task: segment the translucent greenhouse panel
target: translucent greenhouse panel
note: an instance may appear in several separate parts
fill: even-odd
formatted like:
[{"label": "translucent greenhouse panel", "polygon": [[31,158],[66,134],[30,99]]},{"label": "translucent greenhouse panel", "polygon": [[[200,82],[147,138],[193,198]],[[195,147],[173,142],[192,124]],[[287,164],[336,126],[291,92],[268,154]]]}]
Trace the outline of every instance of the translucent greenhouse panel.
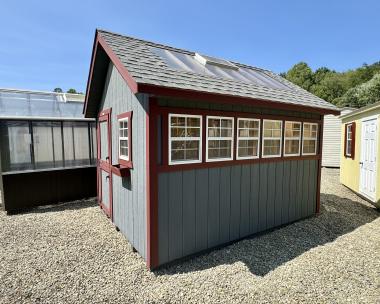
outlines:
[{"label": "translucent greenhouse panel", "polygon": [[49,102],[42,100],[32,100],[34,101],[30,102],[31,113],[33,116],[46,117],[54,117],[58,116],[59,117],[61,115],[56,115],[56,107],[57,107],[55,102]]},{"label": "translucent greenhouse panel", "polygon": [[63,133],[64,151],[65,167],[75,166],[74,150],[73,129],[73,123],[71,122],[63,122]]},{"label": "translucent greenhouse panel", "polygon": [[89,127],[87,122],[77,122],[75,123],[74,124],[74,141],[75,161],[75,165],[89,165],[90,163],[90,157],[89,134]]},{"label": "translucent greenhouse panel", "polygon": [[63,103],[59,102],[57,103],[56,104],[56,108],[57,106],[56,112],[59,112],[61,117],[74,117],[83,117],[82,111],[83,109],[83,103],[78,102],[68,103]]},{"label": "translucent greenhouse panel", "polygon": [[35,168],[39,169],[54,168],[53,143],[52,129],[51,122],[32,122],[33,132],[33,144],[34,152]]},{"label": "translucent greenhouse panel", "polygon": [[96,123],[92,122],[90,123],[91,135],[92,153],[92,164],[96,164],[97,154],[97,138],[96,127]]},{"label": "translucent greenhouse panel", "polygon": [[30,103],[26,100],[28,99],[16,99],[6,98],[8,99],[3,98],[4,93],[1,93],[2,96],[0,104],[0,117],[13,116],[31,116],[31,114]]},{"label": "translucent greenhouse panel", "polygon": [[28,122],[20,122],[14,121],[12,122],[6,122],[2,123],[1,130],[1,138],[0,143],[2,162],[2,172],[12,171],[27,170],[33,169],[33,166],[31,154],[31,136]]},{"label": "translucent greenhouse panel", "polygon": [[54,153],[54,166],[57,167],[62,167],[64,166],[63,157],[62,135],[61,123],[62,122],[52,122],[53,145]]},{"label": "translucent greenhouse panel", "polygon": [[239,67],[228,61],[223,59],[197,54],[193,55],[172,50],[168,50],[155,47],[151,47],[152,52],[157,56],[158,56],[171,68],[181,71],[192,72],[192,73],[213,76],[220,78],[233,80],[271,88],[289,90],[290,88],[277,79],[266,74],[260,69],[245,67]]}]

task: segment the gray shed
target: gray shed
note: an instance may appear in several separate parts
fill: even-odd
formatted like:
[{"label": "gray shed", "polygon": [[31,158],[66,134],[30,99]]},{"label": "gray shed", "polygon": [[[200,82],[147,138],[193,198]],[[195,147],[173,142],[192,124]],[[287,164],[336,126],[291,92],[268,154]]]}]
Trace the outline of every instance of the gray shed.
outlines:
[{"label": "gray shed", "polygon": [[98,198],[101,208],[145,260],[148,267],[152,269],[164,264],[227,244],[257,233],[311,216],[319,212],[319,197],[323,117],[327,114],[340,114],[336,107],[287,81],[270,71],[109,32],[97,30],[95,36],[84,111],[86,117],[97,118],[98,144]]}]

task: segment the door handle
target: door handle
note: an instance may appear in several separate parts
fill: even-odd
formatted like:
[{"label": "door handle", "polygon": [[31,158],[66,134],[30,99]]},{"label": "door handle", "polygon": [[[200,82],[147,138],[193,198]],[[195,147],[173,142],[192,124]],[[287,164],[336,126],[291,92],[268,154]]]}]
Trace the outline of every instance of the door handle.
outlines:
[{"label": "door handle", "polygon": [[363,162],[359,162],[360,165],[363,165]]},{"label": "door handle", "polygon": [[110,176],[108,175],[107,174],[106,179],[109,179]]}]

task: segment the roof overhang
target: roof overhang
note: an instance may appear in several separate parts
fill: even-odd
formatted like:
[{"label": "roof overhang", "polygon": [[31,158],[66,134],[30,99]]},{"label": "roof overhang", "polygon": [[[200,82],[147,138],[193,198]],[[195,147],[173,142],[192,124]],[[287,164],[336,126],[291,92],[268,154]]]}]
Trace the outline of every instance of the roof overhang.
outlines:
[{"label": "roof overhang", "polygon": [[145,93],[157,96],[166,97],[170,97],[182,99],[194,99],[204,101],[219,103],[225,103],[246,105],[262,107],[271,107],[286,110],[290,110],[314,113],[318,113],[322,115],[339,115],[341,110],[313,107],[269,100],[264,100],[253,98],[236,96],[234,95],[221,94],[184,89],[140,83],[137,83],[118,57],[101,36],[96,29],[95,35],[88,80],[87,84],[86,95],[83,112],[86,117],[96,117],[99,102],[102,96],[105,81],[109,62],[112,62],[131,90],[134,94],[139,93]]},{"label": "roof overhang", "polygon": [[[104,83],[107,73],[108,65],[110,61],[113,63],[132,91],[133,93],[137,93],[137,84],[120,60],[103,39],[96,29],[95,35],[91,59],[90,69],[87,83],[86,94],[83,111],[85,117],[96,117],[97,105],[99,102],[102,95]],[[94,105],[89,109],[89,104]]]},{"label": "roof overhang", "polygon": [[342,119],[344,119],[355,116],[355,115],[362,114],[366,112],[372,111],[372,110],[380,108],[380,101],[363,107],[346,114],[339,117]]}]

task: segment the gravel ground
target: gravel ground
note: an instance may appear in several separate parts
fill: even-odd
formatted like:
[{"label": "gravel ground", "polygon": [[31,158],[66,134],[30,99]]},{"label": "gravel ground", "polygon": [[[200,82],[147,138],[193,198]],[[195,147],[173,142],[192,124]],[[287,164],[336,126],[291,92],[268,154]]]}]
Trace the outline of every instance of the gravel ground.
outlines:
[{"label": "gravel ground", "polygon": [[153,273],[147,270],[143,261],[100,211],[94,201],[76,202],[41,209],[13,216],[6,216],[4,212],[0,212],[0,303],[158,303],[178,302],[215,303],[301,303],[380,303],[380,213],[367,203],[339,184],[338,171],[325,169],[322,174],[321,214],[258,237],[242,241],[230,246]]}]

